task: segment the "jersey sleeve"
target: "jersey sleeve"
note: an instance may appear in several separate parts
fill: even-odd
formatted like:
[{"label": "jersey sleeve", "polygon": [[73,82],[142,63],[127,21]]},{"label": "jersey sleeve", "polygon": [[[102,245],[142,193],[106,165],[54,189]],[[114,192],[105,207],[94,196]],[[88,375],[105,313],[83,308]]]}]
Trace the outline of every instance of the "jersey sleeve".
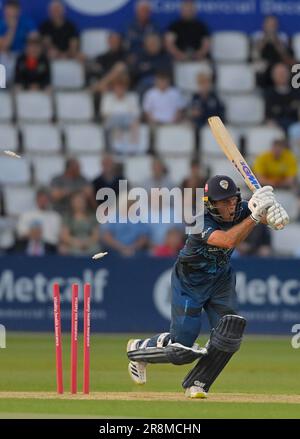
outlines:
[{"label": "jersey sleeve", "polygon": [[204,223],[202,232],[198,234],[193,235],[194,239],[195,239],[200,243],[207,243],[208,239],[213,232],[220,229],[217,223],[211,218],[207,215],[205,215],[204,218]]}]

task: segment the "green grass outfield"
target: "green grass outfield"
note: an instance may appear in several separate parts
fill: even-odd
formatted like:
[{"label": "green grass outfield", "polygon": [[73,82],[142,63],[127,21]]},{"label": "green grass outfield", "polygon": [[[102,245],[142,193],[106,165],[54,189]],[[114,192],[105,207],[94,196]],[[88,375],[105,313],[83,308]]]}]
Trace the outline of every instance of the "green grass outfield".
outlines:
[{"label": "green grass outfield", "polygon": [[[0,418],[77,417],[120,418],[275,418],[300,418],[300,349],[292,349],[289,338],[278,338],[246,337],[241,349],[233,358],[211,390],[211,396],[206,400],[185,400],[180,382],[191,366],[150,365],[148,373],[148,383],[144,386],[135,386],[128,377],[125,347],[129,336],[121,335],[92,335],[91,340],[91,394],[86,397],[80,394],[71,396],[69,392],[70,374],[70,337],[63,337],[63,353],[65,394],[60,397],[56,395],[54,334],[31,334],[7,333],[7,349],[0,349]],[[79,389],[82,389],[82,344],[80,339],[79,362]]]}]

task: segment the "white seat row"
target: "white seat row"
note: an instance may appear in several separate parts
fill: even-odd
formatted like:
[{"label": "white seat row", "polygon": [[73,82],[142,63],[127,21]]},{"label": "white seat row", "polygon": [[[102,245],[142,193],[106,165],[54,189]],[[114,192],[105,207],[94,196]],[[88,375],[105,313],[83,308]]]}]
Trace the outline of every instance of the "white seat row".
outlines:
[{"label": "white seat row", "polygon": [[[267,150],[271,147],[273,141],[277,139],[283,139],[285,134],[282,129],[274,126],[261,126],[244,128],[242,130],[232,126],[226,125],[235,142],[238,147],[240,146],[241,137],[243,136],[245,140],[245,145],[246,153],[245,155],[252,159],[259,154]],[[199,133],[201,145],[200,154],[200,158],[206,159],[207,158],[215,159],[217,157],[223,157],[224,155],[213,136],[209,127],[205,126]]]},{"label": "white seat row", "polygon": [[[52,120],[55,113],[58,120],[64,122],[72,121],[81,122],[91,121],[94,117],[93,99],[90,93],[83,91],[72,92],[58,92],[54,94],[54,106],[51,95],[41,92],[19,92],[16,96],[16,114],[19,121],[36,121],[43,122]],[[237,125],[241,124],[248,125],[260,124],[264,121],[265,115],[265,106],[263,98],[259,95],[247,94],[234,96],[232,95],[223,95],[222,97],[226,106],[226,111],[228,122]],[[0,121],[10,121],[14,113],[12,98],[8,93],[0,92]]]}]

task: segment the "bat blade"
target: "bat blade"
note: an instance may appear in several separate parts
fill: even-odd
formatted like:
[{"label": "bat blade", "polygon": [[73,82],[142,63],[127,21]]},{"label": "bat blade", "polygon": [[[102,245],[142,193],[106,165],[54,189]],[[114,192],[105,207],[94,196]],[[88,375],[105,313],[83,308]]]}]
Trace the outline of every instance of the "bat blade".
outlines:
[{"label": "bat blade", "polygon": [[251,169],[242,155],[235,144],[229,132],[219,117],[213,116],[208,119],[209,124],[213,135],[218,144],[223,151],[226,156],[232,163],[238,171],[251,191],[254,192],[261,187],[261,186]]}]

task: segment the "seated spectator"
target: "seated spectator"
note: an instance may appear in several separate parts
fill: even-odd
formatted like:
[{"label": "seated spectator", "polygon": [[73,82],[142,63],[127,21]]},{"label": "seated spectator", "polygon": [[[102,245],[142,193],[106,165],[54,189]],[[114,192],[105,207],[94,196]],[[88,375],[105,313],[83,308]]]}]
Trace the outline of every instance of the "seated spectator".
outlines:
[{"label": "seated spectator", "polygon": [[209,32],[207,27],[204,23],[197,19],[197,12],[195,4],[193,0],[183,0],[181,6],[180,18],[170,25],[166,34],[166,47],[169,52],[176,61],[198,60],[203,60],[209,56],[210,43],[209,36]]},{"label": "seated spectator", "polygon": [[174,185],[168,175],[168,170],[161,159],[157,157],[154,157],[152,161],[152,175],[149,179],[145,180],[142,185],[150,194],[151,188],[164,188],[171,189],[175,186]]},{"label": "seated spectator", "polygon": [[[100,176],[94,179],[92,183],[93,185],[95,197],[98,191],[103,188],[112,188],[117,198],[119,195],[119,181],[124,178],[121,171],[119,166],[114,160],[113,156],[109,154],[105,154],[101,160],[101,172]],[[97,202],[101,205],[101,200]]]},{"label": "seated spectator", "polygon": [[18,53],[24,51],[26,43],[28,37],[36,33],[36,29],[35,25],[32,20],[28,17],[23,16],[21,12],[20,2],[17,0],[7,0],[4,5],[3,10],[3,18],[0,19],[0,52],[14,52]]},{"label": "seated spectator", "polygon": [[267,226],[261,223],[256,226],[244,241],[240,244],[238,246],[235,251],[235,256],[247,256],[270,257],[272,254],[271,239],[271,235],[269,230]]},{"label": "seated spectator", "polygon": [[9,252],[16,253],[20,253],[25,254],[28,256],[36,256],[34,257],[44,256],[48,254],[55,254],[57,250],[55,245],[46,242],[43,238],[43,227],[41,223],[35,220],[30,223],[28,231],[27,238],[23,239],[17,241],[15,245]]},{"label": "seated spectator", "polygon": [[90,206],[95,207],[96,203],[94,197],[92,188],[88,181],[81,175],[80,170],[80,166],[78,160],[74,158],[67,159],[64,174],[54,177],[51,183],[51,196],[53,204],[54,209],[58,212],[62,214],[66,213],[69,208],[70,197],[73,193],[78,191],[82,192],[85,196]]},{"label": "seated spectator", "polygon": [[290,65],[294,63],[294,60],[289,49],[289,40],[287,34],[279,31],[279,25],[278,18],[274,16],[266,16],[263,23],[263,29],[255,33],[253,37],[253,60],[259,63],[258,84],[262,87],[267,87],[272,85],[271,74],[271,70],[274,65],[278,63],[283,63]]},{"label": "seated spectator", "polygon": [[30,36],[28,39],[26,48],[24,53],[19,56],[16,63],[15,80],[15,84],[18,88],[33,90],[41,90],[50,86],[50,66],[47,57],[43,54],[42,50],[41,39],[37,36]]},{"label": "seated spectator", "polygon": [[284,140],[275,140],[270,151],[265,152],[258,156],[255,161],[253,166],[253,170],[262,185],[271,185],[275,188],[292,189],[295,184],[297,173],[297,158],[289,148]]},{"label": "seated spectator", "polygon": [[212,116],[218,116],[224,119],[224,106],[222,102],[221,102],[213,88],[212,77],[210,74],[200,73],[197,78],[197,81],[199,88],[197,93],[193,95],[190,108],[190,115],[193,121],[198,128],[202,128],[207,123],[207,119]]},{"label": "seated spectator", "polygon": [[273,86],[268,89],[265,95],[266,107],[266,116],[267,122],[280,125],[285,131],[293,123],[297,121],[300,104],[300,96],[299,91],[292,88],[291,85],[289,68],[285,64],[279,63],[274,66],[271,73],[273,82]]},{"label": "seated spectator", "polygon": [[99,227],[95,215],[88,212],[86,200],[83,194],[79,192],[80,193],[73,193],[70,202],[70,213],[64,217],[61,238],[60,253],[70,255],[91,255],[96,253],[100,250],[99,241]]},{"label": "seated spectator", "polygon": [[[176,205],[173,201],[173,197],[168,197],[162,195],[156,191],[151,192],[151,194],[149,209],[148,226],[149,224],[149,234],[151,246],[155,246],[164,244],[166,240],[167,232],[171,229],[177,228],[183,235],[184,229],[181,206]],[[181,210],[175,210],[179,208]]]},{"label": "seated spectator", "polygon": [[128,218],[128,212],[130,208],[135,201],[127,200],[126,196],[120,196],[120,202],[119,200],[120,209],[117,213],[117,222],[108,222],[105,224],[101,225],[101,229],[102,235],[101,235],[103,246],[116,252],[125,257],[130,257],[146,249],[149,243],[149,229],[148,224],[140,222],[136,223],[132,223]]},{"label": "seated spectator", "polygon": [[151,19],[152,9],[151,3],[146,0],[140,0],[136,2],[135,13],[135,19],[126,32],[126,38],[127,48],[130,53],[132,62],[135,62],[139,53],[140,53],[143,48],[144,40],[148,34],[159,33],[159,29],[153,22]]},{"label": "seated spectator", "polygon": [[151,254],[156,257],[175,257],[179,254],[178,253],[183,246],[184,241],[183,240],[183,233],[177,228],[173,228],[169,229],[166,235],[165,240],[163,244],[154,246],[154,247]]},{"label": "seated spectator", "polygon": [[7,217],[5,212],[4,199],[2,189],[0,184],[0,256],[4,253],[14,245],[15,241],[15,223],[14,219]]},{"label": "seated spectator", "polygon": [[54,245],[57,245],[59,239],[61,228],[61,216],[56,212],[51,209],[51,202],[49,192],[46,188],[42,188],[37,191],[36,198],[36,208],[32,210],[22,213],[18,219],[17,228],[18,237],[21,239],[27,239],[30,228],[30,224],[34,222],[38,222],[41,224],[43,235],[43,240],[47,243]]},{"label": "seated spectator", "polygon": [[71,58],[80,60],[84,59],[79,49],[79,40],[78,31],[73,23],[65,17],[65,8],[63,4],[60,0],[52,0],[49,5],[48,12],[48,19],[41,24],[39,31],[43,38],[45,48],[47,54],[50,59],[58,59]]},{"label": "seated spectator", "polygon": [[92,91],[101,93],[108,90],[112,82],[120,77],[127,74],[127,59],[128,55],[126,51],[123,46],[122,37],[119,33],[115,32],[110,32],[108,39],[108,44],[109,48],[107,52],[97,57],[92,68],[92,76],[96,74],[96,81],[92,85]]},{"label": "seated spectator", "polygon": [[119,154],[131,154],[144,153],[143,146],[140,138],[139,119],[139,113],[140,113],[138,100],[136,95],[128,92],[129,81],[128,77],[120,77],[112,83],[112,91],[103,95],[101,106],[101,111],[105,124],[108,143],[111,150]]},{"label": "seated spectator", "polygon": [[151,33],[153,34],[147,34],[144,41],[144,47],[140,52],[138,56],[137,61],[134,65],[134,75],[136,78],[137,86],[137,90],[139,94],[143,95],[144,92],[151,87],[153,87],[154,83],[155,75],[157,71],[162,70],[169,72],[170,76],[172,75],[172,62],[170,56],[163,50],[160,35]]},{"label": "seated spectator", "polygon": [[179,90],[175,87],[171,86],[171,79],[168,73],[162,72],[158,72],[155,77],[155,85],[145,93],[143,100],[143,108],[147,122],[153,124],[157,123],[166,124],[176,123],[181,121],[183,117],[183,110],[186,105],[185,101]]}]

